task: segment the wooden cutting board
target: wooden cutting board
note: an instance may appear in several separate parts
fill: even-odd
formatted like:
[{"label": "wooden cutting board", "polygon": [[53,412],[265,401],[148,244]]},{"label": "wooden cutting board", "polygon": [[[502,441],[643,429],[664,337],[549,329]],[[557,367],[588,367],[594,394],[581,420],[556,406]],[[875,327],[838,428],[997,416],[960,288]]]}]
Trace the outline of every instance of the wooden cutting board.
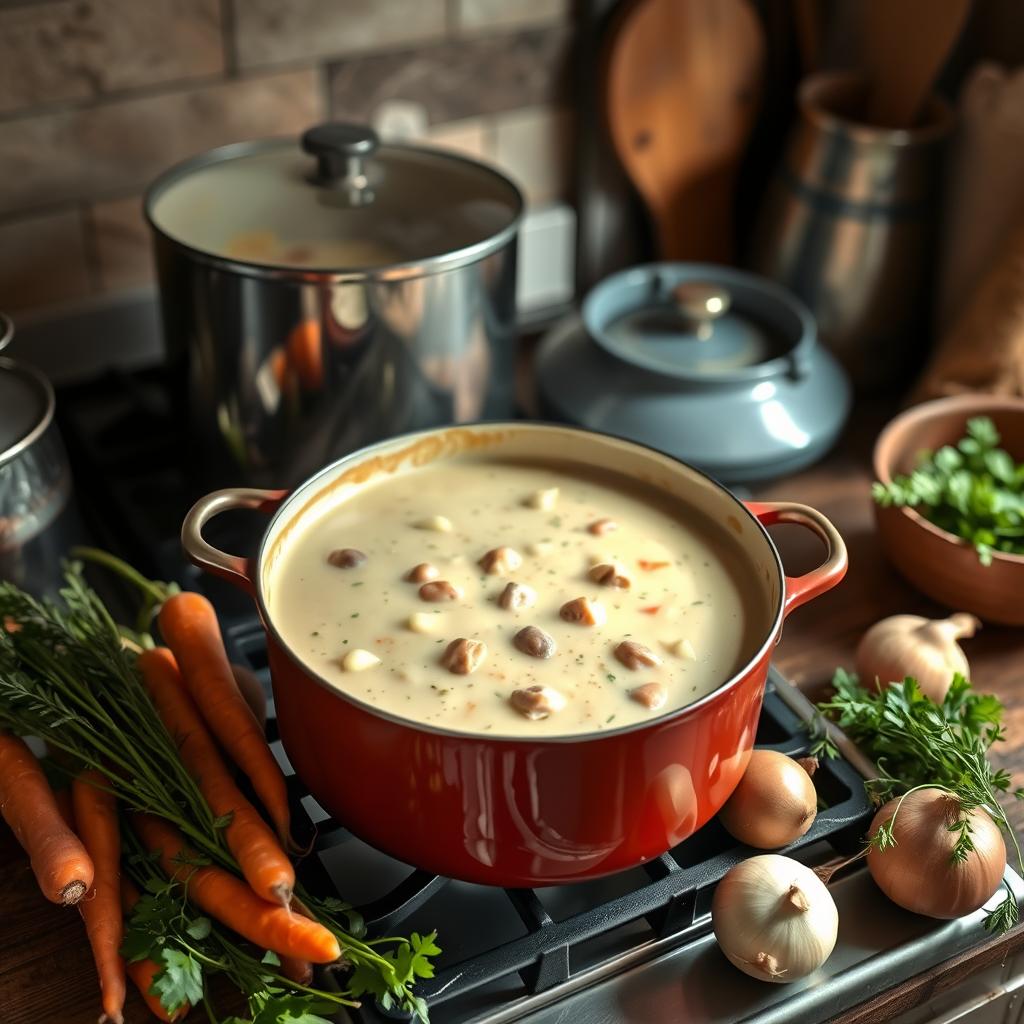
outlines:
[{"label": "wooden cutting board", "polygon": [[734,249],[733,209],[736,175],[753,122],[761,92],[765,45],[762,28],[749,0],[630,0],[611,34],[607,56],[606,107],[610,134],[621,162],[645,201],[654,222],[662,259],[730,262]]}]

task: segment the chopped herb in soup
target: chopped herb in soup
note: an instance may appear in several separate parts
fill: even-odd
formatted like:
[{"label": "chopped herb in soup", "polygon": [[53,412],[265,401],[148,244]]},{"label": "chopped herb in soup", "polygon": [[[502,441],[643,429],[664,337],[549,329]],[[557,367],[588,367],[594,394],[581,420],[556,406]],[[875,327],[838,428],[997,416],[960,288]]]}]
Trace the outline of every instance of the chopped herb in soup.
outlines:
[{"label": "chopped herb in soup", "polygon": [[308,523],[281,551],[268,592],[271,614],[284,640],[310,668],[338,689],[399,717],[460,731],[529,736],[580,734],[644,721],[691,703],[726,681],[751,655],[749,624],[727,534],[684,507],[624,478],[552,466],[466,460],[435,464],[373,483]]}]

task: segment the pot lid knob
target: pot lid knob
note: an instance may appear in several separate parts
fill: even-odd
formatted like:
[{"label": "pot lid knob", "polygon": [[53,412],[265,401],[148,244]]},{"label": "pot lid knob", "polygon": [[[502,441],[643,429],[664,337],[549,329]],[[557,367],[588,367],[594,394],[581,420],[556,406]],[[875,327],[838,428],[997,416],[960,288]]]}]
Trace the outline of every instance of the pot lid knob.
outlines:
[{"label": "pot lid knob", "polygon": [[684,318],[695,324],[695,334],[699,340],[705,340],[711,337],[714,321],[729,311],[732,302],[730,292],[723,286],[710,283],[688,281],[678,284],[672,291],[672,296]]},{"label": "pot lid knob", "polygon": [[365,205],[373,200],[373,192],[369,189],[363,161],[379,147],[379,138],[370,126],[341,122],[331,122],[312,127],[304,132],[301,139],[303,149],[317,158],[317,171],[310,179],[318,185],[347,191],[351,205]]}]

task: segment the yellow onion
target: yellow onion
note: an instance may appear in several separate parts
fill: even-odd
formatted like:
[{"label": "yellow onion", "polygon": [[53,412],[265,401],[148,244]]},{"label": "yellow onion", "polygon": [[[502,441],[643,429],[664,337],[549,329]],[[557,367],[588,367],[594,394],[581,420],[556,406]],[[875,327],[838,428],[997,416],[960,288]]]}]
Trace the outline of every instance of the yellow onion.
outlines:
[{"label": "yellow onion", "polygon": [[[1001,882],[1006,864],[1006,848],[1001,832],[988,813],[979,808],[965,812],[956,796],[938,788],[916,790],[889,802],[876,814],[869,831],[871,837],[896,814],[893,830],[896,846],[883,849],[872,846],[866,856],[870,873],[881,890],[896,904],[915,913],[938,919],[952,919],[966,915],[982,907],[995,893]],[[949,829],[965,817],[969,818],[971,843],[974,847],[962,862],[953,862],[952,855],[959,833]]]},{"label": "yellow onion", "polygon": [[733,794],[719,812],[719,820],[731,835],[741,842],[759,849],[774,849],[788,845],[807,832],[816,817],[817,794],[810,776],[817,764],[813,758],[799,762],[777,751],[754,749],[746,770]]},{"label": "yellow onion", "polygon": [[970,679],[970,671],[967,659],[956,640],[972,636],[981,625],[975,617],[966,613],[956,613],[945,619],[931,620],[916,615],[894,615],[880,621],[870,628],[860,641],[855,656],[857,672],[862,685],[882,687],[903,681],[908,676],[916,679],[923,694],[939,704],[943,701],[956,673]]}]

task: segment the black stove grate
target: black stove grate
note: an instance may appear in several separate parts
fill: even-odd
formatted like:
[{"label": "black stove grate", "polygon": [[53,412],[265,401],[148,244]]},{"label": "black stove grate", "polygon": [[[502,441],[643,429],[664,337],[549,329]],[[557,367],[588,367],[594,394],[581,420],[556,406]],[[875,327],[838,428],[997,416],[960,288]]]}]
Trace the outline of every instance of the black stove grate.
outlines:
[{"label": "black stove grate", "polygon": [[[435,978],[422,980],[416,990],[431,1004],[433,1021],[477,1019],[488,1003],[480,995],[497,984],[501,986],[491,1001],[501,1005],[567,984],[578,972],[593,966],[595,954],[583,955],[587,945],[616,935],[612,957],[650,941],[672,938],[682,943],[710,931],[710,898],[715,884],[735,864],[756,852],[734,841],[715,820],[673,850],[616,879],[559,887],[564,899],[553,902],[548,896],[557,890],[511,889],[499,890],[459,883],[410,867],[384,892],[359,908],[371,934],[394,934],[422,915],[426,928],[439,927],[442,953]],[[784,852],[791,853],[824,841],[841,854],[856,852],[872,813],[860,775],[844,760],[823,760],[814,780],[823,805],[808,833]],[[498,944],[448,955],[440,896],[452,885],[487,892],[490,902],[500,892],[521,925],[520,933]],[[324,866],[334,850],[354,841],[352,835],[311,801],[295,774],[288,774],[296,822],[306,822],[315,846],[300,872],[310,888],[352,899],[353,891],[345,891],[344,873]],[[804,724],[775,693],[775,671],[771,672],[756,739],[757,746],[797,757],[808,752],[810,741]],[[257,621],[242,619],[224,631],[232,657],[251,668],[270,687],[263,633]],[[361,1020],[376,1022],[392,1015],[366,1007],[358,1012]],[[279,750],[272,703],[267,732]],[[557,913],[552,906],[569,902],[569,913]],[[466,1000],[472,1001],[472,1011],[466,1016]]]}]

